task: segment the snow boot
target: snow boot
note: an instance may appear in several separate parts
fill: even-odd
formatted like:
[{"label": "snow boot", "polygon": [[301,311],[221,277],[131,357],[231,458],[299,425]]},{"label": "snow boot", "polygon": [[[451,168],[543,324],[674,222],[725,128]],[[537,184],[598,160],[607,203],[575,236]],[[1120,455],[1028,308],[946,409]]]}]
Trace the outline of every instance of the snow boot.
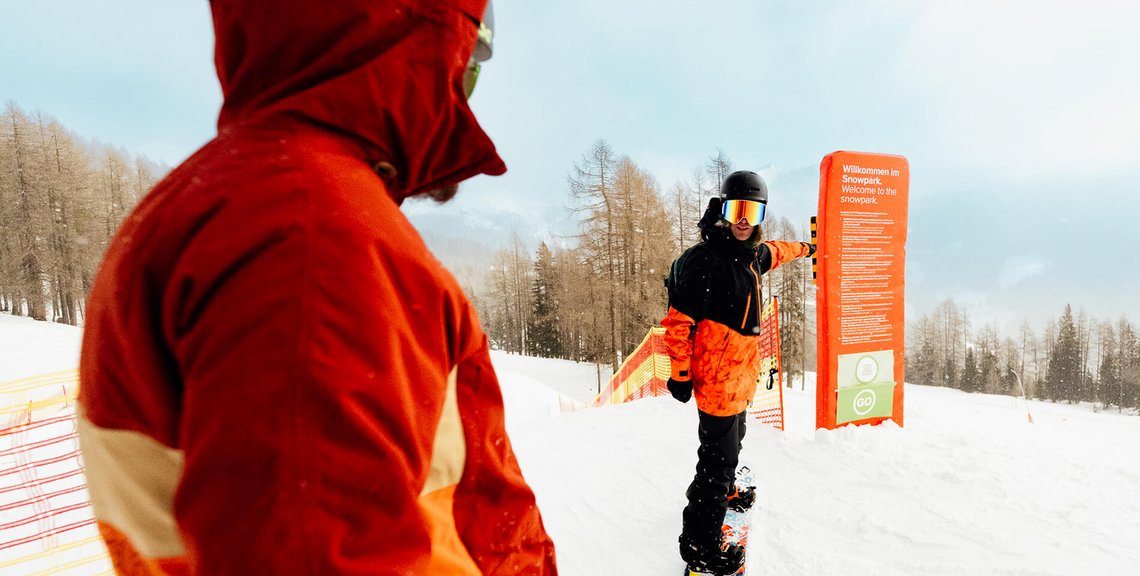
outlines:
[{"label": "snow boot", "polygon": [[745,557],[745,548],[737,544],[725,542],[717,542],[709,544],[703,544],[693,541],[682,534],[679,540],[682,559],[686,562],[686,574],[696,574],[712,576],[730,576],[740,573],[744,565]]},{"label": "snow boot", "polygon": [[727,500],[726,507],[741,513],[745,512],[751,508],[755,502],[756,498],[756,490],[754,486],[742,488],[734,485],[733,492],[728,496]]}]

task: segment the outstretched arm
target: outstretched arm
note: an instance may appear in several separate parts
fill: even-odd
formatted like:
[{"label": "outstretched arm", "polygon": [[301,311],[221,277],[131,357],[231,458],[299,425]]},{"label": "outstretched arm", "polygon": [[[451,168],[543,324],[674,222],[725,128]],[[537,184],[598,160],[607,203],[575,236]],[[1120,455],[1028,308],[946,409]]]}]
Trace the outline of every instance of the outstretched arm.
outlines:
[{"label": "outstretched arm", "polygon": [[771,241],[767,241],[761,244],[758,256],[761,274],[765,273],[797,258],[809,257],[815,253],[815,245],[805,242]]}]

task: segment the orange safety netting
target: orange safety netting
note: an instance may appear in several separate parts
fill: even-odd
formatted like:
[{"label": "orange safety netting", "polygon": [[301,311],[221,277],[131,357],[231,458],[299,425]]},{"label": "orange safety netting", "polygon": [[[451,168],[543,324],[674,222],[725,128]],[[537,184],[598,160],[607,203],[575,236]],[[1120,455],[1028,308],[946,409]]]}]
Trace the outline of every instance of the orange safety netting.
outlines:
[{"label": "orange safety netting", "polygon": [[784,415],[782,389],[782,374],[778,305],[777,298],[773,297],[765,306],[762,312],[761,327],[759,342],[761,367],[757,389],[748,411],[751,416],[780,430],[784,429]]},{"label": "orange safety netting", "polygon": [[79,453],[75,408],[78,378],[75,369],[41,376],[0,383],[0,574],[40,575],[65,573],[86,574],[113,574],[113,569],[93,516]]}]

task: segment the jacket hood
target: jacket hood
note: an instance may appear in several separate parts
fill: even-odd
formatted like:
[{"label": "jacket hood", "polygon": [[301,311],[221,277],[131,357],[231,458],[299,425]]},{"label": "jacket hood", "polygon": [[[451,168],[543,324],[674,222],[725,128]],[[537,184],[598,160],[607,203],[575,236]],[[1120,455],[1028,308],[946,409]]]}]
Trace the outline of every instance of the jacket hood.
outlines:
[{"label": "jacket hood", "polygon": [[211,1],[216,38],[215,60],[224,100],[218,122],[219,134],[242,125],[284,125],[299,121],[345,137],[364,161],[376,168],[396,200],[462,181],[477,174],[499,175],[507,170],[490,140],[475,120],[462,91],[463,72],[475,45],[477,26],[487,0],[339,0],[331,3],[314,0],[215,0]]}]

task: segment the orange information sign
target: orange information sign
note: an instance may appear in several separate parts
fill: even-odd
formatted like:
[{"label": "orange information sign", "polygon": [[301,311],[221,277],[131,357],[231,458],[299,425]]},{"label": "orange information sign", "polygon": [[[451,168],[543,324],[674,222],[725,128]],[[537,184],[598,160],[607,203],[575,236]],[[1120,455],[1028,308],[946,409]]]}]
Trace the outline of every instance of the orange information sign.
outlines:
[{"label": "orange information sign", "polygon": [[908,160],[901,156],[840,151],[827,155],[821,163],[819,210],[817,226],[817,324],[818,330],[817,427],[830,429],[845,424],[875,424],[890,419],[903,426],[904,322],[904,284],[909,176]]}]

